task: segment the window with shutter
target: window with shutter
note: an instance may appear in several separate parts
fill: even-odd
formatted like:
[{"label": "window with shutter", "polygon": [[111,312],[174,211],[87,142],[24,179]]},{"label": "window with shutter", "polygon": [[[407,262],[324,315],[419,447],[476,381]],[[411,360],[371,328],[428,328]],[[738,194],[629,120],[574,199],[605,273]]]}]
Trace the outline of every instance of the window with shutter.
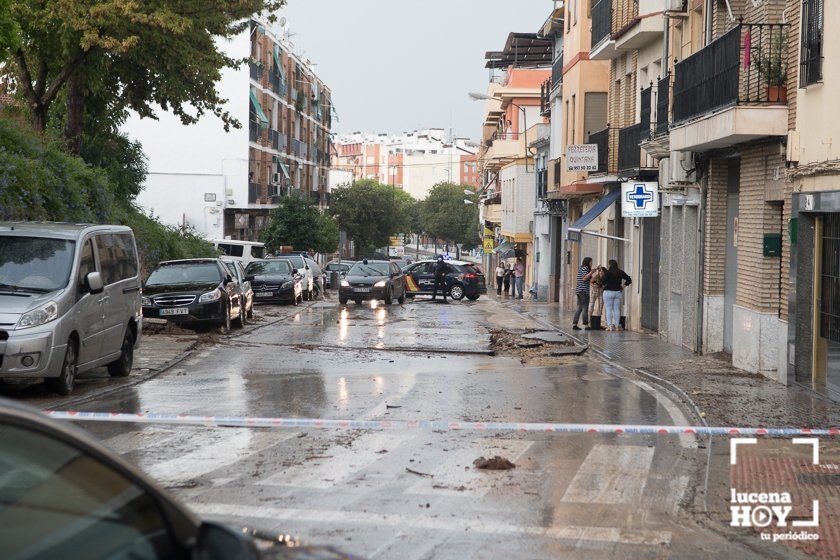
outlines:
[{"label": "window with shutter", "polygon": [[800,84],[800,88],[820,82],[822,78],[823,38],[824,0],[802,0],[801,30]]}]

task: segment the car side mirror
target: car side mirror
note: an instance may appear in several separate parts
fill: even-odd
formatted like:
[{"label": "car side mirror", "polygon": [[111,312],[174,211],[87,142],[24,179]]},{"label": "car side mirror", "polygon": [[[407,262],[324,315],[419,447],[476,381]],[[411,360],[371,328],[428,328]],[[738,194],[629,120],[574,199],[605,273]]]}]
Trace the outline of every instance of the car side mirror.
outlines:
[{"label": "car side mirror", "polygon": [[95,271],[87,274],[86,279],[87,286],[89,293],[94,294],[98,294],[103,292],[104,284],[100,272]]},{"label": "car side mirror", "polygon": [[260,556],[252,540],[242,532],[220,524],[209,522],[205,522],[200,525],[194,547],[192,558],[196,560],[221,560],[225,559],[240,560],[259,560]]}]

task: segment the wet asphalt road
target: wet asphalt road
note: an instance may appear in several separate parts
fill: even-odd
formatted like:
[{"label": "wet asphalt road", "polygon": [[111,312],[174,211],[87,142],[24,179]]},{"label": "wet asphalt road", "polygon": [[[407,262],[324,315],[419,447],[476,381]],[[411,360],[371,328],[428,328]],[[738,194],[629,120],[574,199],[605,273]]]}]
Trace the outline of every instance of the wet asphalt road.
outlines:
[{"label": "wet asphalt road", "polygon": [[[299,536],[312,543],[334,545],[351,553],[373,558],[653,558],[762,557],[743,546],[697,525],[688,512],[701,485],[704,451],[692,437],[480,433],[476,432],[268,431],[227,428],[186,428],[88,423],[83,426],[171,490],[199,515]],[[82,405],[83,410],[198,414],[369,419],[688,424],[679,406],[652,387],[593,357],[582,356],[556,365],[523,365],[518,358],[491,355],[488,328],[537,328],[528,319],[488,298],[439,306],[421,300],[401,306],[347,305],[322,301],[289,313],[288,318],[202,348],[159,377]],[[515,470],[481,471],[472,467],[475,458],[499,454],[516,463]]]}]

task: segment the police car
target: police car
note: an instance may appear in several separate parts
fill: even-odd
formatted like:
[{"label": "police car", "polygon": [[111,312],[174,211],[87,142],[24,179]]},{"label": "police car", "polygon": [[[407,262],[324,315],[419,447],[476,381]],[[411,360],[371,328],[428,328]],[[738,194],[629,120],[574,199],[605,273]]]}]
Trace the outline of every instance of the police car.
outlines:
[{"label": "police car", "polygon": [[[486,294],[486,286],[484,274],[478,265],[470,262],[455,260],[445,260],[446,264],[450,265],[450,271],[447,275],[445,280],[447,295],[453,299],[460,300],[465,297],[472,301],[477,300],[482,294]],[[404,268],[406,291],[407,297],[413,297],[417,295],[432,295],[434,286],[434,272],[437,264],[437,260],[423,260],[414,263]]]}]

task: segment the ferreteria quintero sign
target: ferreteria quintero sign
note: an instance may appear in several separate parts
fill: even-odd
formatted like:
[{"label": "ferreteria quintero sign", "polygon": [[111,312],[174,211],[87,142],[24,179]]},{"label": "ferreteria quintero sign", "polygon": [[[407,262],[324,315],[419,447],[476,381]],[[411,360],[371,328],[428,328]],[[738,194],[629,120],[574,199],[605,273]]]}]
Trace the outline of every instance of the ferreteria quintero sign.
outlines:
[{"label": "ferreteria quintero sign", "polygon": [[566,171],[598,171],[598,148],[597,144],[582,144],[578,145],[568,145],[566,152]]}]

